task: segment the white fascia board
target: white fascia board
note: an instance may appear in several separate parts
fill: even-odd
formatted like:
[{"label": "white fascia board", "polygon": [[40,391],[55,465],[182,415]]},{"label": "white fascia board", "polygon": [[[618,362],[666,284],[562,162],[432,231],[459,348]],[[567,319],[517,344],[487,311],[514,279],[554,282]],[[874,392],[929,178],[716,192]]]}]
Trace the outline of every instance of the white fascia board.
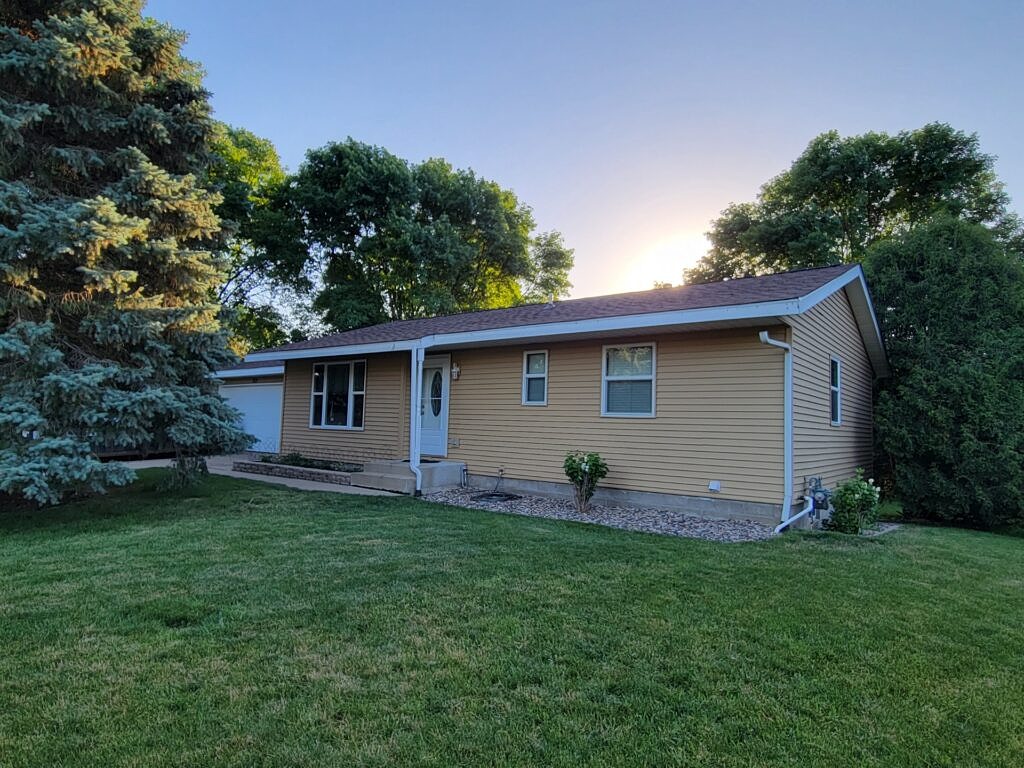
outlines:
[{"label": "white fascia board", "polygon": [[884,343],[869,294],[866,289],[849,291],[847,293],[855,319],[861,331],[865,346],[868,351],[877,375],[884,378],[891,374]]},{"label": "white fascia board", "polygon": [[215,372],[214,376],[219,379],[240,378],[247,378],[272,375],[282,375],[284,372],[284,365],[274,366],[257,367],[245,369],[233,369],[219,370]]},{"label": "white fascia board", "polygon": [[460,333],[434,335],[423,338],[424,347],[448,346],[527,339],[564,335],[626,332],[671,326],[722,321],[766,318],[795,313],[798,309],[797,300],[786,300],[769,302],[643,314],[500,328]]},{"label": "white fascia board", "polygon": [[249,353],[245,358],[245,362],[252,362],[272,360],[320,358],[343,356],[373,354],[401,351],[408,351],[420,345],[418,339],[364,344],[332,346],[313,348],[307,348],[289,351],[287,350]]},{"label": "white fascia board", "polygon": [[799,299],[800,310],[793,314],[800,314],[806,312],[839,290],[846,289],[866,350],[870,357],[877,376],[884,377],[889,375],[890,371],[881,330],[875,313],[862,267],[858,265],[807,295]]},{"label": "white fascia board", "polygon": [[[862,267],[858,265],[798,300],[800,308],[799,314],[809,310],[839,290],[848,287],[852,282],[867,298],[868,290]],[[871,314],[873,329],[881,339],[880,329],[872,309]]]},{"label": "white fascia board", "polygon": [[245,361],[318,358],[370,354],[395,351],[407,351],[420,346],[426,348],[494,342],[588,333],[623,332],[669,326],[722,321],[766,318],[799,313],[798,299],[777,301],[632,315],[507,327],[458,333],[430,335],[419,339],[383,343],[336,346],[248,354]]}]

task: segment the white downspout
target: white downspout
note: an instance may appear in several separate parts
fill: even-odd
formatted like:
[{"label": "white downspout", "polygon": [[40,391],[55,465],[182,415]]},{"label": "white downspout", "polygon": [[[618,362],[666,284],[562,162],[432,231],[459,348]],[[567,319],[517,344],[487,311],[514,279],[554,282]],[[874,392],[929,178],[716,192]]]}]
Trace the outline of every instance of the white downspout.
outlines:
[{"label": "white downspout", "polygon": [[411,376],[410,387],[409,458],[410,468],[415,477],[415,484],[414,495],[419,496],[422,490],[422,473],[420,467],[420,404],[422,384],[422,375],[424,356],[424,347],[420,344],[411,349]]},{"label": "white downspout", "polygon": [[760,341],[764,344],[779,348],[784,351],[784,491],[781,515],[781,525],[776,529],[776,533],[810,510],[805,511],[791,518],[791,513],[793,493],[793,370],[791,345],[771,338],[767,330],[762,330],[759,334]]},{"label": "white downspout", "polygon": [[812,497],[808,496],[804,496],[805,505],[803,509],[795,515],[783,520],[779,525],[774,528],[774,533],[777,534],[779,533],[788,526],[811,513],[814,507],[814,502]]}]

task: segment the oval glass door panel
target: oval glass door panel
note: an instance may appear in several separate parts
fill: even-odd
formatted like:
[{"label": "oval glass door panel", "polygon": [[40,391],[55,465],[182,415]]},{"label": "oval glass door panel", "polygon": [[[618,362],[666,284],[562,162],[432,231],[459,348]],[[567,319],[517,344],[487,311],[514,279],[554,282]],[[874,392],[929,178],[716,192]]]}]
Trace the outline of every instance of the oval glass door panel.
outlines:
[{"label": "oval glass door panel", "polygon": [[442,385],[443,381],[441,371],[435,371],[431,381],[430,392],[430,406],[432,414],[436,417],[441,415],[442,401]]}]

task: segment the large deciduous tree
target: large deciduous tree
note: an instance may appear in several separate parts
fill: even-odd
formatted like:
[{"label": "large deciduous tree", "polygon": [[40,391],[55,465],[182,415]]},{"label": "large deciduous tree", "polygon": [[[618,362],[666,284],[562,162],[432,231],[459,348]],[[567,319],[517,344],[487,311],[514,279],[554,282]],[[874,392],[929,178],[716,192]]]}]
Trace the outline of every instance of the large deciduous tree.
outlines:
[{"label": "large deciduous tree", "polygon": [[893,376],[882,382],[876,409],[876,425],[881,446],[891,460],[896,492],[914,514],[984,527],[1024,523],[1024,263],[982,225],[941,216],[897,238],[878,243],[868,251],[865,266],[876,298],[876,309],[886,338]]},{"label": "large deciduous tree", "polygon": [[129,480],[131,473],[121,465],[100,462],[95,453],[97,446],[126,449],[167,442],[177,450],[179,480],[203,469],[203,454],[243,448],[247,441],[236,425],[236,413],[219,399],[210,371],[231,361],[212,296],[222,279],[222,263],[202,246],[218,234],[217,200],[197,182],[208,162],[213,123],[198,69],[180,56],[182,34],[142,17],[140,0],[72,0],[50,3],[9,0],[0,7],[0,492],[50,504],[72,491],[97,490]]},{"label": "large deciduous tree", "polygon": [[508,190],[437,158],[413,165],[383,149],[350,140],[310,151],[297,174],[281,190],[274,207],[283,222],[260,244],[276,257],[279,272],[291,270],[293,283],[316,287],[315,307],[331,327],[343,329],[386,321],[511,305],[543,295],[547,299],[564,295],[569,286],[567,275],[573,257],[556,232],[532,238],[534,223],[531,211]]},{"label": "large deciduous tree", "polygon": [[532,303],[555,300],[568,294],[571,284],[568,278],[568,274],[572,267],[574,250],[566,247],[561,233],[556,231],[542,232],[533,237],[530,248],[530,271],[525,277],[522,284],[524,301]]},{"label": "large deciduous tree", "polygon": [[988,226],[1016,249],[1022,243],[1020,221],[1007,211],[1008,199],[993,170],[993,158],[981,152],[977,137],[960,132],[945,124],[937,123],[892,135],[874,132],[845,138],[833,131],[817,136],[790,168],[764,185],[755,203],[731,204],[711,226],[709,253],[692,269],[685,271],[686,282],[704,282],[861,260],[873,243],[905,232],[941,213]]},{"label": "large deciduous tree", "polygon": [[308,305],[310,298],[305,290],[296,292],[293,275],[304,266],[305,252],[277,248],[278,242],[294,243],[297,236],[296,224],[272,203],[288,179],[273,143],[245,129],[217,123],[212,143],[213,161],[206,170],[204,184],[223,198],[214,210],[221,221],[221,231],[211,245],[226,261],[226,273],[216,295],[223,308],[222,320],[229,333],[229,346],[240,356],[251,350],[306,338],[317,324]]},{"label": "large deciduous tree", "polygon": [[221,200],[214,210],[221,221],[220,249],[226,253],[227,271],[224,280],[217,293],[220,303],[231,306],[245,304],[249,294],[264,280],[269,266],[264,253],[254,242],[254,236],[265,227],[272,227],[274,222],[267,222],[270,198],[287,178],[274,144],[245,129],[216,123],[211,149],[214,157],[205,174],[205,185],[220,194]]}]

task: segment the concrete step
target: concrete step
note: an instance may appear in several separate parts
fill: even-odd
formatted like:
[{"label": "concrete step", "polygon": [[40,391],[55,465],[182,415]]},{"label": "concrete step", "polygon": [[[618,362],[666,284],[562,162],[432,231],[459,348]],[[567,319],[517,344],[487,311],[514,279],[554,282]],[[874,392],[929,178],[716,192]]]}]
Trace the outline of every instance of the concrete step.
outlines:
[{"label": "concrete step", "polygon": [[372,473],[396,475],[407,475],[412,476],[412,472],[407,462],[381,460],[379,461],[369,461],[363,463],[363,473]]},{"label": "concrete step", "polygon": [[352,473],[350,482],[353,486],[391,491],[399,493],[412,494],[415,489],[415,478],[411,470],[404,473],[392,472],[380,472],[368,471],[364,468],[364,472]]}]

